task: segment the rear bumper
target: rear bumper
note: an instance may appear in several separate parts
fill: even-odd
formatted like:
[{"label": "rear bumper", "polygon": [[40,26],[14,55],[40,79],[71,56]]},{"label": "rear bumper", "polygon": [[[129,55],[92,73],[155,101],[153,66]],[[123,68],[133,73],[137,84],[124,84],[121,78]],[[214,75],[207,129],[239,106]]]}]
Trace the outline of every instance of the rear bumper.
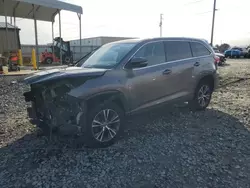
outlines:
[{"label": "rear bumper", "polygon": [[220,62],[222,62],[222,63],[226,61],[226,58],[224,57],[220,57]]}]

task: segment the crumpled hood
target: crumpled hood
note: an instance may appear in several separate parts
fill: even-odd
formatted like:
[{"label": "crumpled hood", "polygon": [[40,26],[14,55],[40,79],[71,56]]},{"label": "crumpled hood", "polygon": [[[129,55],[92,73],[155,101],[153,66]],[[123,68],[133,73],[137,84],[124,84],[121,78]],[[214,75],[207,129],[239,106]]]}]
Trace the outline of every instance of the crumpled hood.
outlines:
[{"label": "crumpled hood", "polygon": [[43,71],[38,72],[29,77],[28,77],[24,79],[24,83],[29,84],[39,83],[52,80],[59,79],[69,78],[81,76],[101,76],[108,70],[106,69],[100,69],[90,68],[72,67],[66,67],[68,68],[60,69],[54,69]]}]

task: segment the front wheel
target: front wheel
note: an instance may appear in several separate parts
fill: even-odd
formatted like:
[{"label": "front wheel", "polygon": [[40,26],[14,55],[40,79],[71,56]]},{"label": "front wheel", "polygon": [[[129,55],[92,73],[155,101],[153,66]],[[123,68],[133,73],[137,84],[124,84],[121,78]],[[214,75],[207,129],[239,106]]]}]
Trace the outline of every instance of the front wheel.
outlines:
[{"label": "front wheel", "polygon": [[87,119],[86,124],[84,127],[83,132],[84,141],[87,146],[93,148],[98,148],[107,147],[113,144],[122,133],[123,131],[124,117],[124,113],[122,109],[117,105],[115,103],[111,102],[112,103],[104,104],[100,104],[93,107],[87,115]]},{"label": "front wheel", "polygon": [[64,63],[68,65],[69,64],[71,63],[71,58],[67,56],[66,58],[65,56]]},{"label": "front wheel", "polygon": [[211,100],[212,94],[212,88],[210,83],[209,85],[209,82],[202,81],[198,86],[196,89],[195,94],[193,100],[189,101],[189,106],[190,106],[192,110],[202,110],[206,109],[209,104]]},{"label": "front wheel", "polygon": [[48,56],[45,60],[45,63],[48,64],[52,64],[53,63],[53,59],[49,57]]}]

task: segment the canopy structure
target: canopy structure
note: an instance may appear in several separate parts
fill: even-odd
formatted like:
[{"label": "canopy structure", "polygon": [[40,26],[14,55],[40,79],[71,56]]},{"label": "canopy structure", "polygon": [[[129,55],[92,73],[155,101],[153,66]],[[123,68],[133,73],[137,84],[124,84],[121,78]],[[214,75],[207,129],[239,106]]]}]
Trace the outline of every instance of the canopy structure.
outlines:
[{"label": "canopy structure", "polygon": [[[60,11],[63,10],[69,11],[77,13],[79,19],[80,41],[80,47],[81,45],[81,21],[82,7],[80,6],[75,5],[56,0],[0,0],[0,16],[5,16],[6,28],[6,37],[8,40],[8,37],[7,16],[12,17],[14,18],[14,26],[16,26],[15,18],[18,17],[20,18],[33,19],[34,21],[35,30],[36,46],[36,52],[38,53],[37,27],[37,20],[43,21],[47,21],[52,22],[52,36],[54,39],[54,33],[53,26],[55,18],[56,15],[59,14],[59,34],[61,39],[61,20]],[[60,59],[62,63],[62,54]],[[38,54],[37,56],[37,62],[38,60]]]}]

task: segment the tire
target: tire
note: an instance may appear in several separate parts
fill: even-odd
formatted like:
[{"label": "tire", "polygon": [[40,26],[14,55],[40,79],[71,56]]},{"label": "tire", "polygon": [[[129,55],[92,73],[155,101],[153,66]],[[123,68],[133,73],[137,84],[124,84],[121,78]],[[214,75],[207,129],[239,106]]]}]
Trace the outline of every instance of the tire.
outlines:
[{"label": "tire", "polygon": [[[212,90],[212,84],[208,82],[210,81],[204,80],[198,84],[198,85],[195,91],[195,93],[194,97],[190,102],[189,100],[189,105],[191,109],[191,110],[196,111],[205,110],[210,103],[213,91]],[[205,95],[208,97],[203,97],[205,103],[201,102],[203,101],[203,99],[199,99],[201,96],[203,90],[205,92],[204,96]]]},{"label": "tire", "polygon": [[46,64],[52,64],[53,63],[53,59],[49,57],[48,57],[44,60]]},{"label": "tire", "polygon": [[[124,126],[124,118],[125,120],[124,112],[118,105],[112,102],[110,102],[106,104],[100,104],[93,107],[87,115],[86,123],[85,127],[83,124],[83,140],[86,146],[92,148],[100,148],[107,147],[115,143],[116,140],[120,137],[123,132]],[[107,117],[107,118],[110,122],[112,121],[114,122],[110,124],[104,123],[104,110]]]},{"label": "tire", "polygon": [[65,56],[64,63],[66,64],[70,64],[71,60],[71,58],[67,56],[66,58]]}]

